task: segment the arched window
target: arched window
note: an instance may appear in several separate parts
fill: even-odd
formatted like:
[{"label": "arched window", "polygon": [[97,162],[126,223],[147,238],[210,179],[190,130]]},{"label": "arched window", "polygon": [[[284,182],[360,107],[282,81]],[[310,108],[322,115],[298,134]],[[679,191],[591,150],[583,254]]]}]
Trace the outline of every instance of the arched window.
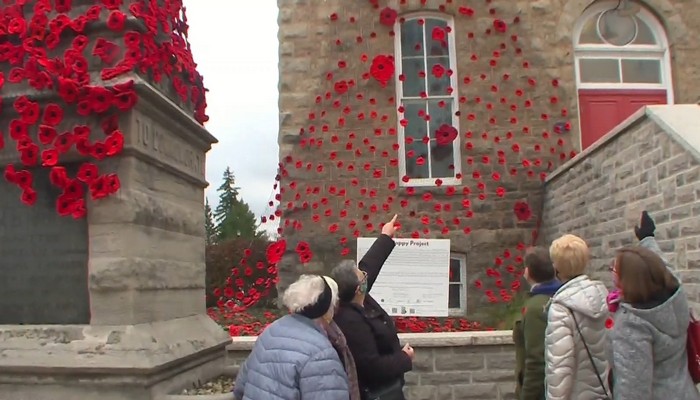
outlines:
[{"label": "arched window", "polygon": [[581,148],[585,149],[643,106],[654,104],[673,104],[673,98],[669,51],[664,29],[652,13],[631,0],[613,0],[594,3],[580,17],[574,28],[575,69],[578,92]]},{"label": "arched window", "polygon": [[[397,102],[399,106],[398,115],[398,132],[400,184],[404,186],[435,186],[437,181],[445,185],[454,185],[461,184],[460,172],[459,118],[455,115],[458,105],[454,26],[451,17],[436,13],[422,13],[404,17],[395,27],[395,43]],[[451,127],[452,136],[441,131],[442,135],[436,133],[440,127]]]}]

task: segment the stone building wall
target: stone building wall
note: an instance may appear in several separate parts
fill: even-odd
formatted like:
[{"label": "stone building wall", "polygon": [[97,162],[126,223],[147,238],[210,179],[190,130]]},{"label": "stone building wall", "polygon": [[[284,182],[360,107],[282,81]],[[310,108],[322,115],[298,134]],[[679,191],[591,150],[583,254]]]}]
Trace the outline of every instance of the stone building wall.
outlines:
[{"label": "stone building wall", "polygon": [[656,222],[656,238],[669,260],[680,273],[690,300],[696,303],[700,300],[698,286],[700,282],[700,205],[697,201],[700,190],[700,143],[694,138],[700,118],[700,107],[692,105],[649,107],[612,132],[595,147],[583,153],[550,176],[546,185],[545,211],[543,226],[543,243],[548,243],[565,233],[573,233],[585,239],[591,249],[593,274],[604,280],[610,280],[608,268],[617,248],[638,243],[633,229],[639,222],[641,212],[646,209]]},{"label": "stone building wall", "polygon": [[[579,142],[571,30],[574,23],[591,1],[513,1],[499,0],[464,3],[459,1],[379,0],[279,0],[280,77],[280,202],[277,214],[288,243],[288,253],[280,264],[280,289],[284,289],[302,271],[326,271],[342,257],[355,258],[355,236],[377,236],[380,224],[399,212],[402,235],[452,239],[452,251],[467,255],[467,313],[487,305],[484,289],[499,291],[518,279],[517,249],[533,242],[541,212],[543,187],[540,177],[569,159]],[[395,75],[384,88],[367,74],[375,55],[394,55],[393,28],[380,24],[380,11],[389,6],[399,12],[399,18],[417,12],[430,12],[454,17],[457,90],[459,99],[459,135],[463,179],[458,186],[403,187],[397,163],[397,131],[399,120]],[[698,49],[694,38],[699,29],[690,23],[700,12],[690,1],[653,0],[645,3],[665,24],[672,49],[675,96],[676,102],[697,102],[698,72],[692,60]],[[293,249],[299,241],[309,242],[314,255],[311,263],[301,266]],[[527,203],[532,215],[524,221],[513,215],[516,202]],[[506,32],[497,32],[494,20],[506,22]],[[500,272],[498,277],[486,276],[488,267]],[[347,92],[338,91],[336,83],[348,83]],[[571,130],[554,131],[568,123]],[[505,193],[501,198],[497,194],[500,187]]]},{"label": "stone building wall", "polygon": [[[413,371],[407,374],[405,393],[408,400],[458,400],[467,399],[510,400],[514,399],[514,373],[515,357],[511,331],[493,331],[487,332],[432,333],[422,334],[400,334],[402,343],[408,342],[414,347],[416,354]],[[247,337],[234,337],[233,342],[227,349],[227,365],[234,368],[239,366],[249,354],[255,339]]]}]

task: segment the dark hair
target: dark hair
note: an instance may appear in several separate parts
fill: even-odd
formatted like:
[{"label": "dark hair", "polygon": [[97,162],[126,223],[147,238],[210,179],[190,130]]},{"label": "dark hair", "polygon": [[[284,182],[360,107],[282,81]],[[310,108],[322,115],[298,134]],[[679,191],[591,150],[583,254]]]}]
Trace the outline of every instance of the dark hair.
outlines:
[{"label": "dark hair", "polygon": [[534,282],[539,283],[549,281],[555,279],[555,271],[547,249],[540,247],[535,247],[527,249],[524,259],[524,263],[528,270],[528,275]]},{"label": "dark hair", "polygon": [[649,302],[673,293],[678,289],[679,283],[666,266],[663,260],[657,254],[650,250],[642,247],[625,247],[617,251],[615,267],[618,275],[623,299],[628,303],[637,304]]},{"label": "dark hair", "polygon": [[338,299],[342,302],[351,302],[353,299],[360,283],[356,271],[357,267],[353,260],[343,260],[331,271],[331,276],[336,282],[338,286]]}]

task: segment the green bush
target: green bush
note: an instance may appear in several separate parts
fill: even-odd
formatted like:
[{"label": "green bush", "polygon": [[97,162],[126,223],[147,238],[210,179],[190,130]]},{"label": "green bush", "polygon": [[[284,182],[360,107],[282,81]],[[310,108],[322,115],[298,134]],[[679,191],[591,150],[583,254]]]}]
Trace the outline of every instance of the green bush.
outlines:
[{"label": "green bush", "polygon": [[[223,241],[206,247],[206,301],[207,307],[216,307],[220,299],[229,300],[223,294],[226,288],[236,289],[235,279],[242,279],[244,283],[243,288],[250,288],[258,278],[266,278],[271,276],[267,271],[266,252],[269,242],[266,238],[245,239],[237,238]],[[260,300],[256,307],[276,307],[277,289],[273,286],[268,295]],[[248,277],[243,271],[249,268],[251,273]],[[234,277],[233,270],[238,269],[239,274]],[[246,250],[249,254],[246,258]]]}]

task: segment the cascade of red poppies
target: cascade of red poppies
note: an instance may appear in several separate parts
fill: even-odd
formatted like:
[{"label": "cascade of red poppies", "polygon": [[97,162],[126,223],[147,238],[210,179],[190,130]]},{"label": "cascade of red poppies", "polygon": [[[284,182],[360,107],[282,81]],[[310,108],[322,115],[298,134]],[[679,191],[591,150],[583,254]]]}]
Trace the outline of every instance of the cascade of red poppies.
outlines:
[{"label": "cascade of red poppies", "polygon": [[[7,131],[12,144],[7,141],[0,128],[0,147],[13,146],[19,154],[19,165],[8,164],[4,172],[5,179],[21,189],[21,202],[32,206],[38,197],[33,184],[33,171],[37,168],[50,168],[50,183],[62,190],[56,201],[56,210],[60,215],[80,218],[85,215],[85,198],[88,193],[95,201],[115,194],[120,188],[119,177],[114,173],[107,173],[99,169],[99,161],[121,154],[124,144],[124,137],[118,122],[119,116],[134,108],[138,100],[132,77],[136,74],[161,87],[168,87],[183,108],[191,110],[193,117],[200,123],[207,121],[205,91],[187,42],[187,25],[182,1],[102,0],[89,7],[82,5],[73,7],[71,0],[3,0],[0,10],[0,107],[5,99],[3,118],[11,115]],[[82,161],[75,176],[71,176],[66,168],[64,159],[75,158],[76,152]],[[71,124],[74,116],[78,116],[79,124]]]},{"label": "cascade of red poppies", "polygon": [[[537,235],[540,204],[531,206],[529,197],[513,195],[513,188],[520,183],[540,182],[555,168],[575,155],[567,141],[572,128],[568,110],[558,101],[563,93],[559,80],[532,66],[519,33],[525,31],[518,16],[503,16],[505,10],[515,9],[511,1],[485,0],[464,5],[448,0],[439,4],[438,11],[451,15],[460,30],[458,40],[467,42],[459,56],[469,61],[469,68],[459,71],[459,88],[448,87],[445,95],[459,89],[457,116],[462,120],[461,131],[449,124],[441,124],[434,135],[438,146],[449,146],[459,137],[462,145],[462,172],[456,176],[466,182],[460,186],[449,186],[438,177],[431,188],[402,187],[411,178],[399,175],[397,128],[393,119],[379,110],[388,103],[398,112],[398,124],[404,128],[410,123],[404,105],[396,100],[392,82],[399,84],[408,78],[403,74],[397,74],[394,56],[385,53],[386,45],[373,54],[373,44],[380,40],[393,40],[395,26],[404,22],[402,15],[408,11],[418,11],[428,2],[421,0],[418,7],[401,0],[394,9],[384,0],[368,0],[368,4],[353,7],[374,7],[377,24],[357,20],[352,7],[330,14],[326,22],[331,25],[363,22],[362,27],[373,26],[376,31],[363,32],[359,27],[354,37],[348,30],[335,30],[349,34],[327,38],[338,50],[338,60],[329,60],[322,91],[310,95],[307,123],[299,127],[299,140],[295,150],[281,157],[275,190],[280,191],[269,204],[274,211],[263,217],[263,223],[283,218],[279,231],[303,238],[308,222],[325,227],[327,240],[335,240],[341,256],[353,256],[350,237],[375,236],[381,227],[374,222],[382,215],[399,211],[403,223],[412,229],[403,233],[414,238],[441,236],[456,232],[468,235],[473,231],[472,220],[482,204],[490,202],[507,211],[511,226],[532,227],[533,240]],[[470,285],[481,291],[489,303],[509,303],[521,289],[522,258],[529,241],[524,241],[495,253],[492,264],[483,266],[483,277],[471,278]],[[322,185],[317,182],[293,179],[304,171],[347,176],[347,184]],[[453,77],[456,73],[447,65],[436,64],[418,73],[418,77]],[[404,330],[417,331],[434,327],[434,322],[400,318],[398,325]],[[446,46],[452,28],[435,27],[427,32],[427,39]],[[271,245],[269,265],[276,266],[288,244],[284,240]],[[312,248],[306,243],[300,248],[288,238],[290,247],[296,246],[299,264],[311,262]],[[420,166],[428,161],[420,154],[408,148],[405,156]],[[364,121],[368,126],[361,133],[347,127],[354,121]],[[355,60],[348,59],[352,46],[368,50]],[[473,324],[451,323],[451,329],[472,329]],[[491,20],[483,31],[477,23],[478,18]],[[461,198],[461,207],[441,199]],[[427,122],[430,117],[426,111],[417,116]],[[328,160],[318,161],[320,152],[328,154]],[[389,149],[383,140],[388,137],[394,142]],[[417,139],[406,137],[405,142],[408,147]],[[387,93],[383,99],[376,93]]]}]

